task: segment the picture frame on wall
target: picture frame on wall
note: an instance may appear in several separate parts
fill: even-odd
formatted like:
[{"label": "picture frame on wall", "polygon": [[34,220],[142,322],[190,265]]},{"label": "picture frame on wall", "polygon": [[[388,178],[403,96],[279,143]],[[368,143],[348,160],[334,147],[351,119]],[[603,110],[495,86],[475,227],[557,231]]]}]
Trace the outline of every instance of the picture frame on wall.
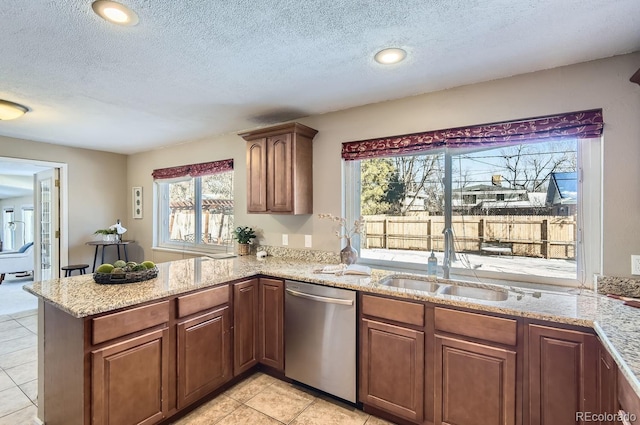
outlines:
[{"label": "picture frame on wall", "polygon": [[132,215],[134,219],[143,219],[142,192],[142,187],[132,187]]}]

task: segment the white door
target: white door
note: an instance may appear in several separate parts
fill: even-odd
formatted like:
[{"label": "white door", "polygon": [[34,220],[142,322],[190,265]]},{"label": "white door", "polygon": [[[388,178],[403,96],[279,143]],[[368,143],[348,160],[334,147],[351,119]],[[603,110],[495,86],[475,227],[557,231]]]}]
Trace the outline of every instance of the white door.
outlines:
[{"label": "white door", "polygon": [[38,281],[51,279],[60,277],[60,242],[59,197],[59,169],[54,168],[34,174],[34,183],[35,203],[34,207],[35,223],[35,260],[36,264],[34,280]]}]

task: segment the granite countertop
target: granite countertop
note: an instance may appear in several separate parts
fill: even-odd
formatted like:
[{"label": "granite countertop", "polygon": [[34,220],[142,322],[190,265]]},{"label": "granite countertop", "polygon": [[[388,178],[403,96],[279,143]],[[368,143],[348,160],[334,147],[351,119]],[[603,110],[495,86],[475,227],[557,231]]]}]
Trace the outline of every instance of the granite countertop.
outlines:
[{"label": "granite countertop", "polygon": [[[508,286],[498,287],[509,294],[505,301],[486,301],[381,285],[379,281],[395,272],[373,269],[371,276],[341,275],[316,273],[327,264],[305,260],[271,257],[259,260],[252,256],[228,259],[212,259],[204,257],[158,264],[159,273],[157,278],[142,282],[120,285],[99,285],[94,282],[91,274],[51,280],[26,285],[24,289],[78,318],[90,316],[220,284],[261,274],[277,277],[405,298],[432,302],[437,304],[471,308],[480,311],[492,312],[593,328],[614,358],[636,392],[640,397],[640,344],[635,337],[640,323],[640,309],[626,306],[620,301],[597,294],[589,290],[555,291],[517,288]],[[468,283],[471,286],[493,286]],[[449,283],[442,279],[438,279],[438,283]]]}]

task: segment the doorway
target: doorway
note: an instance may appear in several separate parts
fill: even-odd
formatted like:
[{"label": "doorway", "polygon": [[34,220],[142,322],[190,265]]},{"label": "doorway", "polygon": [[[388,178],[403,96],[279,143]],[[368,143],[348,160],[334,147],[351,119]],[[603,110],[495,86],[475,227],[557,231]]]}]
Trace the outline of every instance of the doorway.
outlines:
[{"label": "doorway", "polygon": [[4,314],[13,314],[31,304],[27,301],[33,301],[33,309],[37,304],[37,299],[22,290],[22,286],[33,281],[60,277],[60,266],[68,263],[68,216],[66,195],[67,191],[67,164],[25,159],[0,157],[0,238],[3,242],[2,252],[16,251],[33,242],[33,263],[29,275],[21,274],[7,274],[4,283],[0,285],[0,317]]}]

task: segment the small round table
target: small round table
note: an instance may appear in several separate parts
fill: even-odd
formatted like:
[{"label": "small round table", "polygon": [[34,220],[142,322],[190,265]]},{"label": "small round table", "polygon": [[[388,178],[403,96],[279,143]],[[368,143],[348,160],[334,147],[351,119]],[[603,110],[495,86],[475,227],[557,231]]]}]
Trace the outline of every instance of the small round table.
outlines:
[{"label": "small round table", "polygon": [[70,265],[61,267],[61,269],[65,271],[65,277],[67,277],[71,276],[72,272],[75,270],[79,270],[80,274],[86,274],[86,270],[89,266],[89,264],[77,264],[73,265]]},{"label": "small round table", "polygon": [[102,246],[101,260],[101,264],[104,264],[104,251],[105,247],[110,246],[116,246],[117,248],[118,259],[121,260],[120,251],[120,246],[123,246],[124,252],[125,261],[127,261],[128,263],[127,245],[133,241],[91,241],[85,243],[91,246],[95,246],[95,251],[93,265],[93,272],[95,272],[96,266],[96,262],[98,254],[98,249]]}]

